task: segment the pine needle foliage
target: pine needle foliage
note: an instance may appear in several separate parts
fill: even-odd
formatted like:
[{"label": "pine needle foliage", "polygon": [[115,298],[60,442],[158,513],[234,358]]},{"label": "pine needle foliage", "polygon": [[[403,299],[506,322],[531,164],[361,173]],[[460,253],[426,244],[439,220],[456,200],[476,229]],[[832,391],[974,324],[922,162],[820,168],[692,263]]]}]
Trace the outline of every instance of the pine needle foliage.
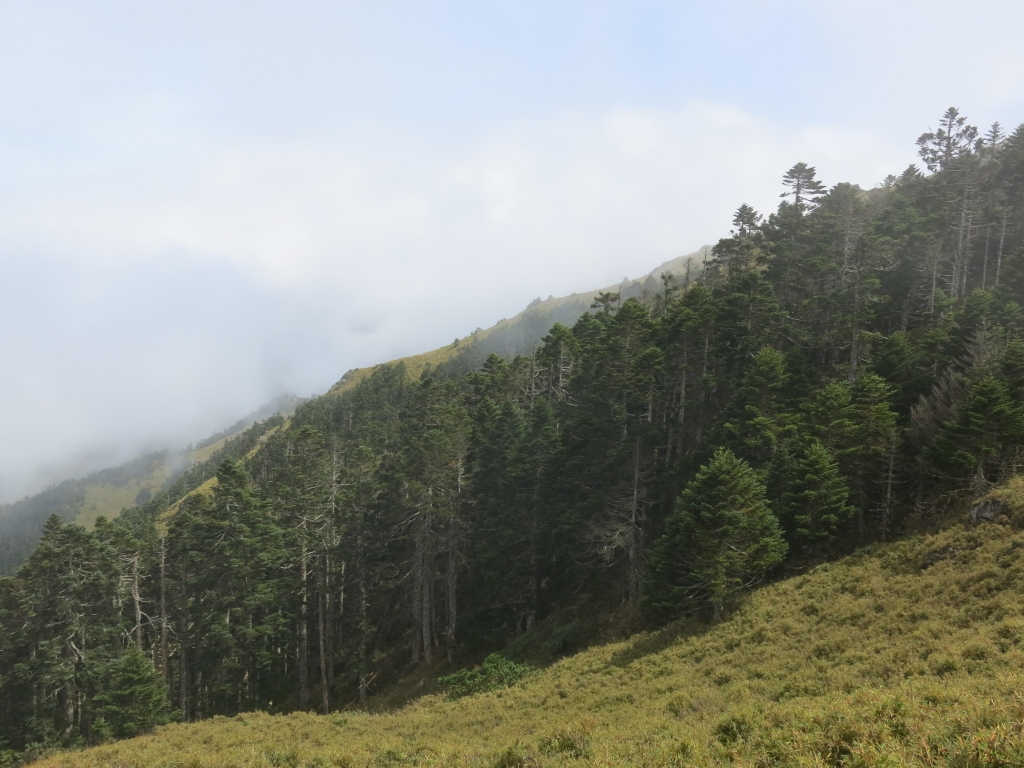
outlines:
[{"label": "pine needle foliage", "polygon": [[934,768],[1020,765],[1024,755],[1024,550],[1016,510],[1024,510],[1024,480],[994,492],[993,498],[1010,512],[1005,522],[956,527],[873,548],[755,591],[735,611],[713,626],[691,619],[571,656],[508,687],[452,700],[430,695],[396,712],[273,716],[257,712],[159,728],[152,734],[83,751],[54,754],[33,764],[43,768],[191,766],[198,768],[297,766],[544,766],[548,768],[634,766],[649,768],[793,765]]},{"label": "pine needle foliage", "polygon": [[719,449],[679,497],[676,510],[651,557],[651,606],[677,614],[691,604],[709,606],[715,619],[721,617],[727,602],[732,596],[758,580],[785,557],[787,547],[779,523],[770,510],[764,486],[750,466],[727,449]]}]

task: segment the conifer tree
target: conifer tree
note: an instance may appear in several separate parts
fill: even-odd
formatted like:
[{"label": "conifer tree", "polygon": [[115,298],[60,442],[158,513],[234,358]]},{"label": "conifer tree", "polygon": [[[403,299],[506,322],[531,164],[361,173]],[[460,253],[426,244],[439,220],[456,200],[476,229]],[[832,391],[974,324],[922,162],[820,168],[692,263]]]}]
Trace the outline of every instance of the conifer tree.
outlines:
[{"label": "conifer tree", "polygon": [[841,524],[853,514],[854,510],[848,503],[849,489],[845,480],[840,473],[836,461],[821,442],[814,439],[788,469],[788,483],[782,499],[786,519],[802,548],[812,554],[818,545],[827,545],[836,539]]},{"label": "conifer tree", "polygon": [[148,656],[136,645],[131,645],[122,656],[105,665],[103,672],[102,691],[94,699],[97,715],[102,718],[111,735],[116,738],[128,738],[142,734],[170,721],[171,716],[166,687],[157,670]]},{"label": "conifer tree", "polygon": [[817,203],[817,199],[826,192],[825,187],[816,177],[816,169],[800,161],[790,168],[783,177],[783,185],[790,189],[779,196],[783,198],[792,196],[793,200],[792,205],[798,212],[802,214],[813,208]]},{"label": "conifer tree", "polygon": [[733,414],[723,427],[733,442],[739,455],[759,464],[767,462],[773,455],[784,436],[789,430],[792,420],[783,402],[789,375],[784,357],[778,350],[765,346],[756,353],[747,370],[733,402]]},{"label": "conifer tree", "polygon": [[939,129],[922,134],[917,141],[920,156],[930,170],[934,172],[952,168],[956,163],[971,153],[978,133],[977,128],[968,124],[957,108],[951,106],[942,116]]},{"label": "conifer tree", "polygon": [[708,606],[714,619],[720,619],[731,596],[762,578],[766,572],[780,563],[786,555],[787,547],[778,521],[769,508],[765,488],[749,465],[726,449],[719,449],[708,464],[701,469],[679,497],[676,508],[652,554],[650,572],[650,606],[657,610],[677,614],[693,607]]}]

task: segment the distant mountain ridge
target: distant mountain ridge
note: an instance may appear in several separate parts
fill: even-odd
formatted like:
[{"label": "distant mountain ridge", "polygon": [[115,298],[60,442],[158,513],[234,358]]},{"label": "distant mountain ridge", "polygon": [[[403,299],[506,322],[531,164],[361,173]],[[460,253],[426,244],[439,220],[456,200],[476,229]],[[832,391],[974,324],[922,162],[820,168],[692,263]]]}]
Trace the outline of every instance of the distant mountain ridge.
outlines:
[{"label": "distant mountain ridge", "polygon": [[[487,329],[479,329],[449,345],[427,352],[390,361],[386,365],[403,362],[410,376],[418,376],[426,366],[450,365],[454,373],[477,369],[492,352],[509,360],[518,355],[532,355],[555,323],[572,326],[581,315],[591,310],[591,304],[600,293],[617,292],[623,300],[662,290],[661,275],[669,272],[682,281],[689,270],[691,280],[700,274],[703,265],[711,256],[711,246],[705,244],[695,251],[669,260],[639,278],[627,279],[616,285],[561,297],[537,298],[524,310],[511,318],[501,320]],[[379,367],[375,365],[348,371],[328,392],[339,394],[349,389]]]},{"label": "distant mountain ridge", "polygon": [[80,478],[66,480],[16,502],[0,505],[0,576],[13,574],[35,546],[45,520],[54,513],[66,520],[91,528],[98,517],[115,518],[124,509],[144,503],[191,467],[208,459],[232,437],[241,433],[254,423],[262,421],[275,414],[289,415],[306,399],[283,393],[225,429],[179,451],[164,450],[145,455],[118,466],[97,471]]}]

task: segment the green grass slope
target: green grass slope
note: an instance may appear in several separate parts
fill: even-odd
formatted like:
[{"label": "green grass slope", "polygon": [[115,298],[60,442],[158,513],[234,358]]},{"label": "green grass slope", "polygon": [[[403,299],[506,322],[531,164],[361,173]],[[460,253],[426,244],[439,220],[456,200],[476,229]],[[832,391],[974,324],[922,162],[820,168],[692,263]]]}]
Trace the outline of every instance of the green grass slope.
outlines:
[{"label": "green grass slope", "polygon": [[1003,767],[1024,765],[1024,537],[1017,532],[1024,505],[1024,479],[998,494],[1011,517],[973,527],[964,525],[874,548],[754,591],[727,620],[710,628],[692,620],[579,653],[535,673],[510,688],[453,700],[432,694],[394,712],[274,716],[259,713],[162,728],[142,738],[44,758],[37,765],[70,768],[101,766],[612,766],[924,766]]},{"label": "green grass slope", "polygon": [[[244,431],[254,423],[277,413],[290,415],[303,399],[287,394],[275,398],[220,432],[175,455],[167,453],[155,454],[147,464],[135,462],[124,465],[134,470],[123,471],[112,481],[105,479],[102,472],[85,479],[83,486],[84,497],[72,522],[91,529],[99,515],[114,519],[126,508],[134,506],[160,490],[168,480],[183,469],[207,461],[232,438]],[[150,493],[140,496],[145,490]]]},{"label": "green grass slope", "polygon": [[229,439],[247,428],[247,422],[242,428],[215,441],[176,456],[153,462],[149,468],[149,473],[126,476],[118,482],[95,482],[84,485],[84,497],[72,522],[92,530],[98,517],[116,518],[125,509],[136,505],[155,494],[162,488],[167,480],[175,475],[176,471],[207,461],[213,454],[224,446]]}]

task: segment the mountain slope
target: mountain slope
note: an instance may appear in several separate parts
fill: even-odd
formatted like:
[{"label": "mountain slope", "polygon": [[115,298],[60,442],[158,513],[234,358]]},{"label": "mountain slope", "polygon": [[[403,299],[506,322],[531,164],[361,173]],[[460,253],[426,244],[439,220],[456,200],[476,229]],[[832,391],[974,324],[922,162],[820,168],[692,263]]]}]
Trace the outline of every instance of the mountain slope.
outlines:
[{"label": "mountain slope", "polygon": [[[116,518],[124,509],[145,503],[187,468],[205,462],[231,438],[238,435],[251,425],[278,413],[290,415],[302,400],[292,395],[281,395],[225,429],[177,454],[164,451],[145,456],[120,466],[61,483],[40,493],[9,505],[0,505],[0,576],[13,574],[35,545],[43,523],[52,513],[90,529],[99,517]],[[403,362],[410,377],[417,377],[426,366],[450,365],[459,372],[477,368],[492,351],[510,359],[519,354],[531,354],[554,323],[572,324],[589,309],[594,298],[601,292],[620,291],[623,299],[659,290],[661,273],[669,272],[681,277],[689,271],[696,277],[701,260],[708,258],[710,246],[702,246],[698,251],[669,260],[640,278],[598,290],[539,300],[512,318],[504,319],[487,329],[479,329],[458,343],[388,363]],[[340,394],[364,379],[379,366],[349,370],[327,394]]]},{"label": "mountain slope", "polygon": [[[154,734],[81,752],[50,756],[36,765],[69,768],[116,765],[151,766],[172,764],[194,766],[388,766],[411,765],[482,766],[648,766],[711,765],[1008,766],[1024,762],[1024,615],[1024,546],[1008,519],[1003,524],[957,525],[945,531],[863,550],[850,557],[756,591],[735,614],[717,626],[681,622],[655,633],[588,650],[535,673],[511,688],[450,701],[433,694],[395,713],[269,716],[261,713],[158,729]],[[1016,525],[1024,508],[1024,480],[1017,478],[1002,495]]]},{"label": "mountain slope", "polygon": [[145,503],[189,468],[206,461],[230,439],[242,433],[252,425],[278,413],[291,414],[302,399],[287,393],[272,400],[225,429],[181,451],[160,451],[127,462],[119,466],[92,473],[84,477],[65,481],[20,501],[0,506],[0,576],[12,574],[33,549],[41,531],[43,522],[52,514],[91,529],[99,517],[116,518],[124,509]]},{"label": "mountain slope", "polygon": [[[416,355],[389,361],[385,365],[404,364],[410,377],[418,377],[425,367],[447,365],[457,374],[477,369],[492,352],[510,360],[518,355],[532,355],[555,323],[569,326],[590,309],[593,301],[601,293],[618,292],[623,300],[641,296],[644,292],[655,293],[662,289],[661,274],[671,273],[681,281],[688,273],[693,280],[700,272],[703,261],[710,258],[710,246],[705,245],[694,252],[667,261],[640,278],[632,280],[625,278],[621,284],[561,297],[538,298],[524,310],[511,318],[503,319],[488,329],[479,329],[450,345]],[[327,393],[337,394],[349,390],[380,366],[349,370]]]},{"label": "mountain slope", "polygon": [[[0,579],[0,738],[8,749],[31,753],[136,736],[168,721],[388,706],[453,684],[477,690],[521,677],[517,659],[548,664],[551,655],[685,616],[711,618],[714,627],[692,624],[540,674],[512,692],[466,705],[429,699],[394,721],[354,718],[348,750],[354,764],[640,764],[871,765],[889,764],[1018,765],[1016,708],[989,704],[1017,687],[1019,482],[975,515],[998,524],[868,552],[865,545],[934,530],[938,516],[1019,473],[1024,447],[1024,244],[1015,225],[993,253],[976,233],[1001,219],[964,219],[968,200],[1024,199],[1024,125],[1003,146],[966,143],[952,166],[930,161],[942,141],[922,138],[930,176],[912,167],[868,194],[851,183],[825,188],[804,162],[786,171],[782,203],[766,219],[744,204],[701,278],[627,299],[609,292],[569,328],[555,324],[532,355],[491,356],[475,371],[470,356],[487,350],[468,342],[435,352],[437,368],[410,378],[411,365],[378,366],[351,386],[248,429],[143,505],[92,531],[54,521],[16,578]],[[314,763],[329,738],[315,731],[291,752],[288,732],[278,730],[271,745],[210,758],[278,764]],[[859,550],[860,556],[759,593],[733,621],[721,622],[762,579],[797,573]],[[185,735],[217,750],[218,721]],[[936,679],[960,698],[943,699],[932,691]],[[672,735],[688,741],[670,754]]]}]

